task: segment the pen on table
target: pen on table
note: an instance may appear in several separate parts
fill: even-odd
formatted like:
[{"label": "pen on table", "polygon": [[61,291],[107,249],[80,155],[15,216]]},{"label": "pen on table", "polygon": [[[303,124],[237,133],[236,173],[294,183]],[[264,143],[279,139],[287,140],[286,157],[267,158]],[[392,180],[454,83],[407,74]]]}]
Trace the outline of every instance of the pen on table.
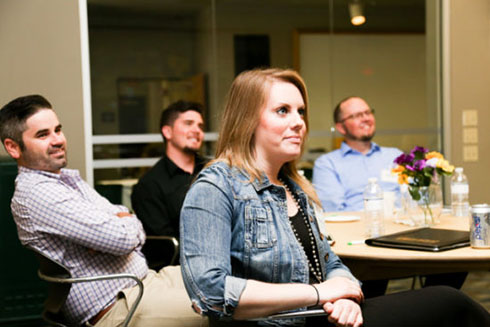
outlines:
[{"label": "pen on table", "polygon": [[346,244],[350,245],[363,244],[366,242],[363,240],[352,240],[354,241],[350,241]]}]

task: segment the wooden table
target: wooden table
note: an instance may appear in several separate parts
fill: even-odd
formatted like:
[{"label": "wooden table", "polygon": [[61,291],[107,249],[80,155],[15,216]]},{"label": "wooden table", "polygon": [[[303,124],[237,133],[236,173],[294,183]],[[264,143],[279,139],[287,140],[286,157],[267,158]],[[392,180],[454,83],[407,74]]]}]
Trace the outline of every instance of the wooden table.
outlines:
[{"label": "wooden table", "polygon": [[[435,253],[430,252],[374,247],[363,244],[348,245],[349,241],[365,239],[364,232],[364,217],[362,212],[338,213],[338,215],[355,215],[361,217],[359,221],[343,222],[326,222],[326,229],[336,241],[332,249],[352,271],[356,277],[362,280],[401,278],[434,273],[455,272],[478,270],[490,270],[490,249],[475,249],[467,247]],[[440,222],[432,228],[439,228],[463,230],[469,230],[468,219],[444,215],[439,218]],[[386,220],[386,234],[415,228]]]}]

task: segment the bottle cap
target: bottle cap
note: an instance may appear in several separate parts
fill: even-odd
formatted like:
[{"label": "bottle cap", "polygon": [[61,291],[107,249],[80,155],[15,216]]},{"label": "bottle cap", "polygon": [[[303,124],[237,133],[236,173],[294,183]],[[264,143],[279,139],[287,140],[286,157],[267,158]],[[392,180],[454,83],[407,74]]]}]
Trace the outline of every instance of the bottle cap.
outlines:
[{"label": "bottle cap", "polygon": [[455,170],[456,173],[462,173],[463,171],[463,167],[456,167]]},{"label": "bottle cap", "polygon": [[371,183],[377,182],[377,178],[375,177],[370,177],[369,179],[368,177],[368,182]]}]

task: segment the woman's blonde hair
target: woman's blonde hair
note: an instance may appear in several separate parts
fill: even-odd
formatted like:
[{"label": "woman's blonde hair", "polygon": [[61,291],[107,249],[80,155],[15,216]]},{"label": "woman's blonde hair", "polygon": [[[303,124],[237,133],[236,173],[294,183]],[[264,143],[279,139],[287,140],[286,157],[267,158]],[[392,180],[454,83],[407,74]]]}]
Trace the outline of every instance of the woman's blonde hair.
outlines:
[{"label": "woman's blonde hair", "polygon": [[[224,109],[216,152],[216,160],[227,162],[230,166],[234,166],[245,171],[251,176],[251,180],[261,179],[262,173],[257,167],[254,147],[255,143],[254,134],[260,120],[261,110],[266,102],[272,83],[276,81],[288,82],[296,86],[302,95],[305,107],[305,112],[304,116],[307,132],[309,128],[308,121],[308,97],[305,83],[299,74],[295,70],[272,68],[270,69],[256,69],[243,72],[236,77],[232,84],[228,94],[226,104]],[[284,164],[281,170],[282,174],[288,177],[298,184],[311,200],[320,205],[318,198],[311,183],[299,174],[296,169],[297,159]],[[301,155],[303,152],[307,134],[302,145]]]}]

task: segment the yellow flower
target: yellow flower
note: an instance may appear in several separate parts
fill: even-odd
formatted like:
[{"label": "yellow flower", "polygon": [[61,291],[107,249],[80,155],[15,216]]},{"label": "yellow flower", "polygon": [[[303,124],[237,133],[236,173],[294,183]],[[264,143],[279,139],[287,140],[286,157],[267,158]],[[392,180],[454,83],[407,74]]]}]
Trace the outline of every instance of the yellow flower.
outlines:
[{"label": "yellow flower", "polygon": [[399,174],[398,177],[398,183],[401,184],[408,184],[408,176],[404,174]]},{"label": "yellow flower", "polygon": [[391,169],[391,173],[394,174],[398,174],[404,171],[405,169],[405,167],[401,165],[397,165],[397,167]]},{"label": "yellow flower", "polygon": [[429,159],[433,158],[444,159],[443,155],[440,153],[436,151],[430,151],[432,152],[429,152],[425,155],[425,159],[429,160]]},{"label": "yellow flower", "polygon": [[454,170],[454,166],[449,164],[449,162],[448,161],[443,159],[439,159],[436,164],[436,167],[440,168],[446,172],[448,173],[452,173]]}]

